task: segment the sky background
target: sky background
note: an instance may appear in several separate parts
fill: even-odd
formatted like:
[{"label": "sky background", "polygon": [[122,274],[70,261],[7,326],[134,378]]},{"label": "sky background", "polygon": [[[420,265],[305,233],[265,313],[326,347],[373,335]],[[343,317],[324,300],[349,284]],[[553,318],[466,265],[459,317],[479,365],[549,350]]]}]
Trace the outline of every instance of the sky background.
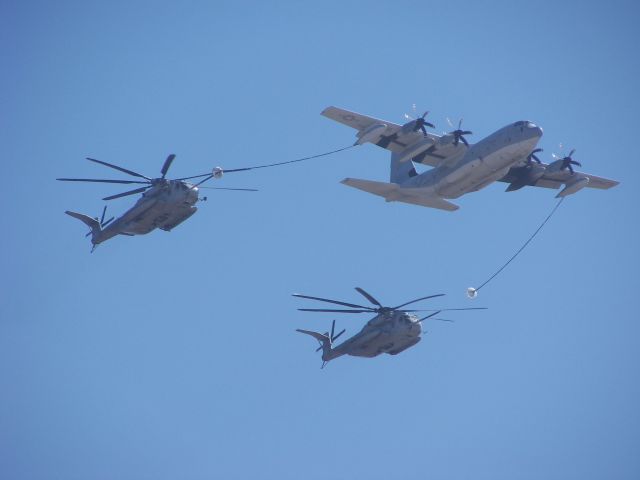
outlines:
[{"label": "sky background", "polygon": [[[640,477],[640,326],[636,299],[640,236],[637,139],[640,9],[634,1],[605,2],[350,2],[62,2],[6,1],[0,3],[0,142],[3,152],[3,230],[0,245],[0,477],[10,479],[323,479],[330,478],[479,479],[636,479]],[[56,177],[127,178],[83,159],[88,155],[156,177],[168,153],[178,154],[168,176],[196,175],[215,166],[230,168],[289,160],[350,145],[356,132],[318,115],[329,104],[400,123],[414,102],[441,131],[449,129],[444,118],[462,118],[473,142],[514,121],[528,119],[543,127],[544,161],[563,142],[587,172],[622,181],[611,191],[586,189],[568,198],[528,249],[472,301],[465,297],[465,288],[482,283],[528,238],[555,204],[554,190],[530,188],[507,194],[500,183],[456,200],[462,209],[453,213],[385,201],[338,183],[347,176],[387,181],[389,152],[369,145],[301,164],[226,175],[216,186],[260,188],[258,193],[209,191],[197,214],[171,232],[111,239],[91,254],[85,226],[64,214],[67,208],[96,216],[103,207],[102,197],[126,190],[126,186],[55,182]],[[361,286],[390,306],[433,293],[447,293],[423,307],[488,306],[484,312],[451,312],[454,323],[432,322],[421,344],[395,357],[340,358],[322,370],[314,341],[295,332],[295,327],[325,331],[333,318],[352,335],[371,317],[304,313],[295,308],[321,306],[289,295],[295,292],[361,303],[354,287]],[[136,196],[109,202],[110,214],[124,213]]]}]

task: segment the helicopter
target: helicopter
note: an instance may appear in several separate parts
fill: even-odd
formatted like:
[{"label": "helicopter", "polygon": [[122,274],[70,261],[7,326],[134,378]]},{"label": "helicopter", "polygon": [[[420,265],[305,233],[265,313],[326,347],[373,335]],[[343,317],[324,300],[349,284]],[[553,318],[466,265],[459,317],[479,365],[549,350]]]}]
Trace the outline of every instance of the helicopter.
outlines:
[{"label": "helicopter", "polygon": [[[377,299],[360,287],[355,287],[356,291],[366,298],[374,307],[361,305],[329,299],[299,294],[292,294],[296,297],[320,301],[347,307],[350,309],[328,309],[300,308],[298,311],[340,313],[376,313],[375,317],[368,321],[361,331],[337,346],[333,346],[334,342],[347,330],[344,329],[335,335],[335,319],[332,323],[331,332],[320,333],[313,331],[296,328],[298,332],[309,335],[319,341],[320,345],[316,351],[322,350],[322,369],[329,361],[344,355],[372,358],[384,353],[391,355],[396,355],[420,342],[422,331],[422,322],[431,319],[451,322],[453,320],[434,318],[443,311],[462,310],[484,310],[484,307],[435,309],[427,310],[401,308],[423,300],[444,296],[446,294],[435,294],[409,301],[395,307],[385,307]],[[432,312],[424,317],[418,318],[413,312]]]},{"label": "helicopter", "polygon": [[[106,207],[104,207],[101,218],[93,218],[87,215],[71,211],[64,212],[84,223],[91,229],[87,236],[91,235],[92,251],[101,243],[118,235],[134,236],[147,234],[157,228],[168,232],[192,216],[197,210],[196,203],[208,199],[199,197],[199,188],[242,191],[258,191],[254,189],[213,187],[199,187],[212,178],[221,178],[224,173],[247,170],[249,168],[225,170],[217,166],[209,173],[175,179],[167,179],[166,175],[176,155],[171,153],[163,164],[158,178],[151,178],[131,170],[93,158],[87,158],[89,161],[103,165],[141,179],[133,180],[71,178],[57,178],[58,181],[124,184],[139,184],[144,185],[138,188],[102,198],[106,201],[131,195],[142,193],[141,198],[128,210],[118,218],[112,217],[105,221]],[[193,184],[186,181],[194,179],[203,179]]]}]

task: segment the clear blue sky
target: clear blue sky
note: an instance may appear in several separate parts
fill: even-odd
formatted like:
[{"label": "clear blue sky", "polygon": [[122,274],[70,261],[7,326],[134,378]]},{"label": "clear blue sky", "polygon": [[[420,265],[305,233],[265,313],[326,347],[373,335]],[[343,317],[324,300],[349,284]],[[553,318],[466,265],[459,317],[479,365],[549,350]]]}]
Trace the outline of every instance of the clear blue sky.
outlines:
[{"label": "clear blue sky", "polygon": [[[347,2],[4,2],[0,6],[0,141],[3,153],[3,233],[0,245],[0,477],[8,479],[188,479],[235,478],[636,479],[640,477],[640,325],[635,301],[640,242],[637,138],[640,10],[634,2]],[[331,104],[398,122],[413,103],[429,111],[438,131],[446,129],[445,117],[461,118],[476,140],[515,120],[530,119],[543,127],[544,160],[562,141],[589,172],[622,181],[611,191],[587,189],[569,198],[522,256],[471,301],[463,295],[468,286],[480,284],[522,244],[556,202],[550,189],[527,189],[507,194],[502,183],[462,198],[455,214],[384,201],[337,183],[346,176],[387,180],[388,152],[370,145],[308,163],[225,176],[217,186],[260,188],[259,193],[211,192],[196,215],[172,232],[111,240],[91,254],[84,226],[62,212],[71,209],[95,215],[103,208],[101,197],[121,191],[118,186],[56,183],[59,176],[120,178],[117,173],[83,160],[88,155],[155,176],[168,153],[177,153],[170,175],[187,177],[220,165],[227,168],[288,160],[352,144],[353,131],[318,115]],[[456,323],[430,323],[424,342],[396,357],[341,358],[322,370],[314,342],[294,328],[327,329],[333,317],[295,311],[311,304],[289,296],[294,292],[357,301],[355,286],[362,286],[390,305],[437,292],[448,296],[429,305],[447,307],[488,306],[487,312],[450,314]],[[338,326],[355,334],[368,316],[338,317]],[[130,197],[109,202],[110,213],[122,213],[134,200]]]}]

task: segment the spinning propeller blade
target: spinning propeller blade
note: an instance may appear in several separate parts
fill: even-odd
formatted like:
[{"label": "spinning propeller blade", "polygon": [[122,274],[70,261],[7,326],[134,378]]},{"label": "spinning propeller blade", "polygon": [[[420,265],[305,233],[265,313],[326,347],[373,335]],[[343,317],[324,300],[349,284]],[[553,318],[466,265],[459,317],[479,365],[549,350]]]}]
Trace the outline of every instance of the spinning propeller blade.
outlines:
[{"label": "spinning propeller blade", "polygon": [[542,148],[535,148],[527,157],[527,165],[531,164],[532,160],[538,163],[538,164],[542,164],[541,163],[540,159],[534,154],[544,151],[543,150]]},{"label": "spinning propeller blade", "polygon": [[[454,136],[454,146],[458,146],[459,142],[462,141],[467,147],[469,144],[463,135],[471,135],[472,133],[471,131],[461,130],[461,126],[463,119],[461,118],[458,123],[458,128],[448,133]],[[453,124],[448,117],[447,121],[452,128]]]},{"label": "spinning propeller blade", "polygon": [[[580,162],[573,160],[572,157],[576,150],[572,149],[569,154],[563,157],[560,157],[555,154],[551,154],[555,159],[562,162],[560,168],[561,171],[567,169],[568,169],[573,176],[574,172],[573,165],[582,166]],[[561,147],[562,149],[562,144]]]}]

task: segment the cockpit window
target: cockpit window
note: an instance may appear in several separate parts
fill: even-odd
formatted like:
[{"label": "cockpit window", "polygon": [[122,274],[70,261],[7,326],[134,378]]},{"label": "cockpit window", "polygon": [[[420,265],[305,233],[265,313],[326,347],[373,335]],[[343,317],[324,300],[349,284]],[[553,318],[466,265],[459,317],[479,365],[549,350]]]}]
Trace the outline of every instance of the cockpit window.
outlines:
[{"label": "cockpit window", "polygon": [[514,126],[523,126],[527,123],[524,121],[518,121],[514,123]]}]

